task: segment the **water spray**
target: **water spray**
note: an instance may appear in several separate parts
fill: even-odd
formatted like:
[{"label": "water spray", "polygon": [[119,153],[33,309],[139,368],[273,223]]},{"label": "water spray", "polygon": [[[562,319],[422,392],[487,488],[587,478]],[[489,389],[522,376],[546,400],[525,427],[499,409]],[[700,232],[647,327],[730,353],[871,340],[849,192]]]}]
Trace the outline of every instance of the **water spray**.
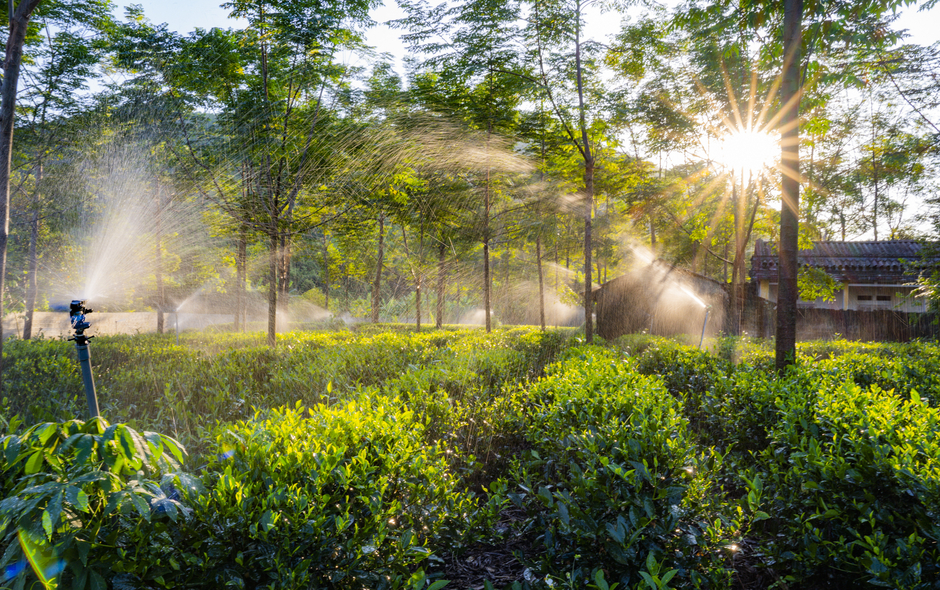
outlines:
[{"label": "water spray", "polygon": [[700,350],[702,349],[707,324],[710,310],[712,306],[708,305],[705,308],[705,314],[699,346]]},{"label": "water spray", "polygon": [[89,410],[90,419],[100,415],[93,377],[91,369],[89,343],[93,336],[86,336],[83,332],[91,326],[86,320],[86,315],[94,311],[85,307],[85,300],[72,300],[70,304],[69,309],[71,327],[76,333],[67,340],[75,341]]}]

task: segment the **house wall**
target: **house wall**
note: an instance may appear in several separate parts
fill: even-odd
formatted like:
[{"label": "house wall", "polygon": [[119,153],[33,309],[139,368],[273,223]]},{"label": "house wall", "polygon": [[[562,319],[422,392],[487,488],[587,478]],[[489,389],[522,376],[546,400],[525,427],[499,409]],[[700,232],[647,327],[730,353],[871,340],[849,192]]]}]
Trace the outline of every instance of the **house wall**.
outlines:
[{"label": "house wall", "polygon": [[[865,285],[849,284],[845,289],[834,294],[835,298],[830,301],[824,301],[820,298],[812,302],[807,302],[802,299],[798,300],[798,307],[833,310],[869,311],[874,310],[890,310],[907,313],[927,313],[926,301],[922,298],[912,296],[915,287],[908,285]],[[759,296],[776,304],[778,289],[778,285],[761,280],[759,287]]]}]

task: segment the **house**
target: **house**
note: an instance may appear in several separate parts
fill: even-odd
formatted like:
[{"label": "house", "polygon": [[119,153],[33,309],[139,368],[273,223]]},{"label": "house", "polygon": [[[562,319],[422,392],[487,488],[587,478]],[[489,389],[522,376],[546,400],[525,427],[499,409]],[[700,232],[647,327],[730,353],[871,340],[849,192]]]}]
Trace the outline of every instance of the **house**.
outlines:
[{"label": "house", "polygon": [[[940,258],[935,255],[925,259],[927,243],[910,240],[886,241],[815,241],[812,249],[798,251],[798,262],[801,267],[808,266],[822,270],[842,286],[832,301],[798,301],[798,307],[823,309],[863,311],[890,310],[911,313],[923,313],[927,311],[925,299],[914,296],[917,277],[922,269],[940,264]],[[776,303],[777,298],[778,276],[776,244],[757,240],[751,265],[750,278],[757,286],[757,293],[760,298]]]}]

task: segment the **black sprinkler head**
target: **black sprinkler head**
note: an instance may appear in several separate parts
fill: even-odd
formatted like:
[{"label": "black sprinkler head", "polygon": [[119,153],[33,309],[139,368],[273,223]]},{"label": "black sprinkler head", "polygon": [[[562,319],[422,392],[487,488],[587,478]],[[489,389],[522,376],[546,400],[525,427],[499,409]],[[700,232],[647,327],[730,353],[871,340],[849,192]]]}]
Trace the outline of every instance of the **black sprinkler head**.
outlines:
[{"label": "black sprinkler head", "polygon": [[72,300],[69,307],[70,320],[72,328],[80,333],[91,326],[85,319],[85,315],[93,312],[93,310],[85,307],[85,300]]}]

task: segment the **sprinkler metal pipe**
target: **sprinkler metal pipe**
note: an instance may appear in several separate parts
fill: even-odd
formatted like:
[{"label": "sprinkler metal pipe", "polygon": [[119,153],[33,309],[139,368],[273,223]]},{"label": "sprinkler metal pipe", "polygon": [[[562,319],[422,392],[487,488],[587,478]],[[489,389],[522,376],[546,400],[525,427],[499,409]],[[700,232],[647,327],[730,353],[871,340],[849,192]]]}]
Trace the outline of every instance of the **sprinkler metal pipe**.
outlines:
[{"label": "sprinkler metal pipe", "polygon": [[174,313],[176,333],[176,345],[179,346],[179,337],[180,333],[179,328],[179,311],[177,308]]},{"label": "sprinkler metal pipe", "polygon": [[701,350],[704,340],[705,332],[708,320],[709,313],[712,306],[706,306],[705,311],[705,316],[703,324],[699,347]]},{"label": "sprinkler metal pipe", "polygon": [[70,342],[75,340],[89,412],[89,417],[93,418],[100,415],[91,366],[90,357],[89,340],[94,336],[85,336],[84,331],[91,326],[86,320],[86,315],[94,310],[85,307],[83,300],[73,300],[69,307],[71,328],[75,330],[75,335],[69,338]]}]

